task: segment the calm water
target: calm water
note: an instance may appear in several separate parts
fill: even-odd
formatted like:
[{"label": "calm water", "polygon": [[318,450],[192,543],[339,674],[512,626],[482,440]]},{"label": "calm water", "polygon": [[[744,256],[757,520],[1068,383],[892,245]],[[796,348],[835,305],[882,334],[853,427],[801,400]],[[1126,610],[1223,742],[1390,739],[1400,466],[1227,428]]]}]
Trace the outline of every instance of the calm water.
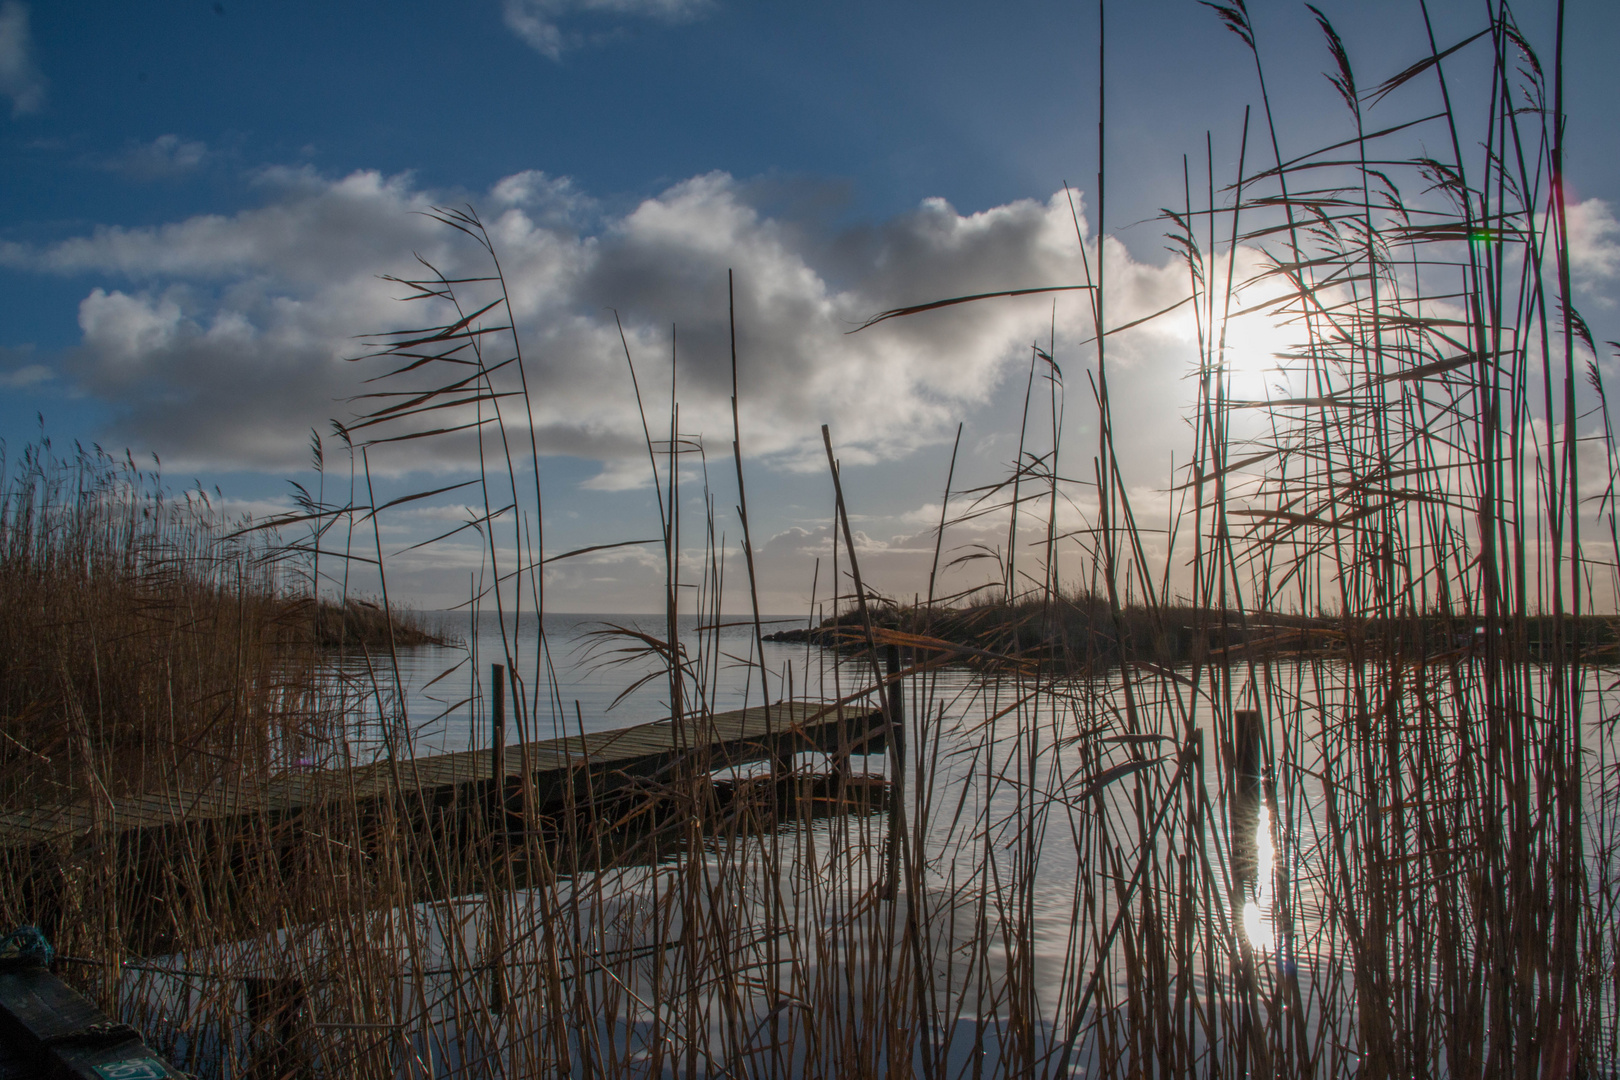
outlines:
[{"label": "calm water", "polygon": [[[383,752],[382,718],[393,717],[418,754],[488,747],[490,739],[490,663],[515,661],[536,722],[528,737],[542,739],[646,723],[669,716],[669,688],[663,662],[635,633],[661,640],[665,628],[662,616],[597,614],[526,615],[504,634],[497,618],[436,613],[432,616],[458,645],[401,650],[398,658],[401,693],[373,692],[366,721],[351,732],[349,753],[357,759]],[[1079,754],[1079,732],[1123,728],[1119,675],[1077,682],[1009,712],[1009,706],[1028,690],[1013,680],[985,680],[958,668],[911,681],[913,724],[920,704],[938,718],[939,753],[930,766],[942,802],[960,800],[970,819],[1005,820],[1027,798],[1030,785],[1052,796],[1085,786],[1085,776],[1126,760],[1118,746],[1101,759]],[[1308,738],[1291,786],[1284,778],[1285,806],[1262,805],[1250,833],[1220,839],[1221,862],[1235,843],[1249,849],[1258,863],[1254,888],[1236,890],[1226,914],[1237,931],[1262,953],[1310,951],[1303,941],[1279,941],[1271,918],[1273,866],[1304,886],[1297,900],[1312,910],[1323,900],[1312,881],[1326,823],[1321,817],[1320,754]],[[696,665],[684,692],[718,712],[761,703],[760,677],[751,622],[708,628],[689,615],[680,621],[682,644]],[[763,659],[770,700],[847,696],[869,677],[865,660],[805,645],[766,643]],[[1062,959],[1075,872],[1072,848],[1062,842],[1041,845],[1042,873],[1036,889],[1036,935],[1054,961]],[[1344,676],[1317,676],[1305,687],[1285,663],[1270,670],[1272,699],[1313,699],[1293,723],[1315,731],[1347,691],[1328,687]],[[1601,773],[1614,758],[1613,737],[1601,720],[1620,711],[1620,684],[1594,670],[1589,675],[1586,710],[1589,761]],[[1140,700],[1150,729],[1173,737],[1179,708],[1167,700]],[[1022,779],[1007,767],[1020,751],[1018,731],[1034,732],[1037,773]],[[1212,732],[1205,781],[1212,808],[1224,806]],[[944,854],[962,843],[940,817],[929,846]],[[353,666],[347,673],[351,686],[394,681]],[[769,617],[766,631],[804,626],[803,618]],[[875,754],[864,762],[869,772],[886,772],[887,757]],[[1106,792],[1110,805],[1134,786],[1127,780]],[[1173,758],[1175,745],[1168,737],[1155,751]],[[1214,719],[1206,702],[1199,723],[1208,731]],[[1223,808],[1213,825],[1220,832],[1228,822]],[[516,735],[509,705],[508,742]]]},{"label": "calm water", "polygon": [[[388,658],[350,659],[341,668],[357,721],[349,732],[350,754],[360,761],[383,751],[382,729],[388,724],[405,734],[416,753],[448,752],[487,747],[490,741],[490,666],[497,663],[516,671],[534,722],[529,738],[541,739],[624,727],[668,718],[670,689],[663,661],[637,633],[661,640],[665,635],[664,618],[656,615],[574,614],[523,615],[516,623],[486,613],[475,620],[466,614],[433,612],[426,617],[458,643],[399,650],[397,684]],[[698,699],[721,712],[761,704],[761,669],[754,657],[754,625],[740,620],[713,629],[692,615],[679,620],[680,640],[695,668],[686,684],[687,708]],[[831,671],[832,659],[805,645],[764,643],[765,679],[771,702],[788,697],[829,696],[840,678]],[[805,626],[804,617],[765,616],[765,632]],[[516,738],[515,710],[507,703],[507,742]]]},{"label": "calm water", "polygon": [[[1038,697],[1016,679],[987,680],[959,669],[911,679],[909,716],[928,712],[931,743],[912,749],[930,760],[931,797],[924,808],[913,790],[907,804],[923,814],[924,895],[908,901],[931,913],[939,930],[933,963],[943,965],[954,943],[984,933],[1030,944],[1034,1005],[1044,1041],[1087,971],[1105,969],[1105,997],[1118,1003],[1127,993],[1117,944],[1098,954],[1095,933],[1114,918],[1107,892],[1091,926],[1076,926],[1074,904],[1083,884],[1078,837],[1104,834],[1129,859],[1140,841],[1163,848],[1166,836],[1145,836],[1131,797],[1139,778],[1166,795],[1191,692],[1147,678],[1136,690],[1142,734],[1127,734],[1119,674],[1046,686]],[[662,619],[653,616],[551,615],[523,620],[503,638],[496,620],[444,619],[463,645],[402,651],[395,692],[391,673],[351,664],[342,673],[359,704],[347,752],[360,756],[381,752],[383,730],[399,731],[419,754],[489,745],[489,664],[513,658],[536,722],[531,738],[627,726],[668,716],[669,686],[662,663],[633,633],[662,638]],[[1349,1038],[1352,1003],[1324,1017],[1310,990],[1320,981],[1336,986],[1347,949],[1328,912],[1330,833],[1317,777],[1345,747],[1327,730],[1351,699],[1348,668],[1328,663],[1311,670],[1280,663],[1265,669],[1265,710],[1278,740],[1297,732],[1293,763],[1280,770],[1282,805],[1263,805],[1241,836],[1232,833],[1220,784],[1213,707],[1202,689],[1196,719],[1205,731],[1210,818],[1205,839],[1228,932],[1247,941],[1265,978],[1298,980],[1313,1024],[1343,1028],[1336,1037]],[[466,1048],[461,1019],[481,1007],[466,974],[479,960],[495,918],[483,897],[466,897],[399,910],[378,932],[418,973],[401,975],[400,993],[436,1003],[415,1013],[400,1035],[427,1075],[460,1068]],[[779,835],[788,897],[805,881],[807,901],[790,900],[788,917],[807,941],[835,941],[826,953],[802,956],[797,976],[811,982],[869,965],[854,954],[853,907],[822,907],[827,897],[862,896],[881,866],[883,821],[862,817],[786,824]],[[629,867],[585,881],[578,914],[593,957],[671,940],[681,925],[655,899],[672,888],[681,867]],[[681,623],[683,643],[696,658],[686,693],[720,712],[762,700],[751,624],[705,631],[690,617]],[[765,644],[769,699],[847,696],[865,679],[864,663],[803,645]],[[718,849],[697,855],[739,917],[758,918],[760,898],[782,886],[775,877],[756,879],[758,860],[726,861]],[[1620,683],[1593,670],[1585,710],[1592,764],[1600,771],[1615,758],[1601,720],[1620,711]],[[544,907],[520,892],[502,910],[502,941],[537,941]],[[647,1036],[645,1011],[622,1004],[622,1013],[603,1017],[603,1038],[634,1052]],[[318,959],[329,947],[319,927],[241,945],[282,957],[305,950]],[[1000,1007],[969,998],[960,1037],[996,1020]],[[751,1025],[770,1015],[774,993],[762,982],[741,1003]],[[650,969],[638,961],[615,969],[612,979],[651,996]],[[1286,929],[1273,922],[1273,888],[1290,889],[1296,920]],[[176,958],[176,968],[240,967],[245,961],[221,956]],[[1100,882],[1129,873],[1092,855],[1086,878]],[[1091,781],[1135,760],[1156,759],[1100,790]],[[1246,886],[1231,879],[1239,846],[1257,863]],[[999,882],[1029,882],[1028,920]],[[999,947],[987,956],[986,986],[1006,978]],[[182,981],[162,974],[143,993],[178,994]],[[953,1040],[949,1057],[958,1066],[971,1046]],[[592,981],[585,992],[612,1001],[611,987]],[[522,1041],[503,1028],[501,1056]],[[980,874],[983,886],[957,890]],[[419,1075],[403,1063],[396,1075]],[[1192,841],[1182,832],[1168,846]]]}]

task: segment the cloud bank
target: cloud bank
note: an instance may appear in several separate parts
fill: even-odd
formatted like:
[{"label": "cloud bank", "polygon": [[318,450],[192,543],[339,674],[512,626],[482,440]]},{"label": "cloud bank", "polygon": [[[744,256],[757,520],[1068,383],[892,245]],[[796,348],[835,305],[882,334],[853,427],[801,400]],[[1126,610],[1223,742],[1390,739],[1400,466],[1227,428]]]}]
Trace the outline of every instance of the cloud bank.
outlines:
[{"label": "cloud bank", "polygon": [[1620,221],[1616,220],[1611,206],[1602,199],[1591,198],[1568,205],[1567,212],[1571,269],[1587,285],[1598,279],[1611,279],[1620,273]]},{"label": "cloud bank", "polygon": [[[692,177],[614,216],[566,180],[528,171],[499,181],[479,202],[509,283],[533,396],[535,438],[541,451],[600,461],[595,487],[624,488],[645,482],[642,432],[614,314],[621,317],[651,413],[666,416],[673,346],[682,431],[705,436],[713,453],[728,453],[731,435],[728,270],[735,273],[743,439],[749,456],[782,468],[822,468],[819,424],[832,423],[844,461],[889,459],[946,439],[965,410],[985,402],[1010,370],[1028,365],[1030,343],[1052,333],[1054,299],[1042,296],[959,306],[848,333],[870,316],[893,307],[986,291],[1084,283],[1088,276],[1067,197],[1021,201],[966,215],[938,198],[885,222],[837,232],[763,213],[752,187],[720,172]],[[453,278],[484,276],[490,267],[474,244],[424,214],[450,195],[421,189],[408,177],[361,171],[339,179],[285,169],[264,174],[265,204],[233,215],[201,215],[150,229],[110,226],[49,246],[0,245],[0,264],[92,280],[77,314],[83,339],[64,372],[84,391],[123,410],[112,438],[189,468],[285,471],[304,463],[309,428],[352,417],[376,365],[347,360],[364,352],[363,334],[431,323],[383,274],[421,274],[418,255]],[[1185,270],[1138,264],[1109,240],[1112,325],[1171,305],[1186,293]],[[470,464],[471,446],[409,443],[377,467],[453,470]],[[1164,378],[1151,335],[1135,334],[1110,352],[1122,370],[1140,366],[1149,385]],[[1055,314],[1060,344],[1092,332],[1084,292],[1060,297]],[[1175,424],[1180,413],[1149,393],[1140,424]],[[1187,330],[1167,322],[1168,343],[1179,345]]]}]

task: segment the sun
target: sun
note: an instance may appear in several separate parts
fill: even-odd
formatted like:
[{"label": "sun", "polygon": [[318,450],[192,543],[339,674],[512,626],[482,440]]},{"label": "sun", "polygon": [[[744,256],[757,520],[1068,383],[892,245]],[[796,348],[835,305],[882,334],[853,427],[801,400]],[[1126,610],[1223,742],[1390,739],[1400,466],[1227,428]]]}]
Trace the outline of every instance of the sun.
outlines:
[{"label": "sun", "polygon": [[1227,399],[1240,401],[1261,400],[1276,396],[1278,387],[1284,384],[1287,378],[1286,357],[1291,347],[1292,335],[1289,327],[1281,325],[1265,313],[1256,312],[1240,315],[1228,321],[1225,332],[1225,348],[1221,358],[1224,362]]}]

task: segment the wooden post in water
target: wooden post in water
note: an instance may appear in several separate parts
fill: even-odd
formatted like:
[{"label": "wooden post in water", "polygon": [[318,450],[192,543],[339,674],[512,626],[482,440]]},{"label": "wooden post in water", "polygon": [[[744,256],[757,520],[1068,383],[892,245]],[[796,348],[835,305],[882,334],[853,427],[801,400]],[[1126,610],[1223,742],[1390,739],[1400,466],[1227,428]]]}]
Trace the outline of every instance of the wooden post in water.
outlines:
[{"label": "wooden post in water", "polygon": [[304,1055],[299,1022],[305,1007],[305,994],[302,981],[296,977],[278,976],[255,976],[242,979],[250,1028],[250,1060],[247,1071],[250,1077],[278,1078],[302,1074],[308,1063]]},{"label": "wooden post in water", "polygon": [[900,666],[900,651],[897,645],[891,644],[886,647],[885,664],[887,679],[885,690],[889,723],[887,750],[889,770],[889,820],[887,862],[887,897],[892,900],[897,894],[900,834],[903,825],[901,816],[906,760],[903,681],[899,678]]},{"label": "wooden post in water", "polygon": [[1261,711],[1237,709],[1232,712],[1229,807],[1233,852],[1234,898],[1240,911],[1246,889],[1251,892],[1255,884],[1258,856],[1256,840],[1261,791],[1261,754],[1263,734],[1263,720]]},{"label": "wooden post in water", "polygon": [[891,725],[892,752],[903,775],[905,756],[904,702],[903,683],[899,678],[901,666],[900,648],[892,644],[886,647],[886,674],[888,679],[887,696]]},{"label": "wooden post in water", "polygon": [[[1264,723],[1260,710],[1234,710],[1232,715],[1228,804],[1230,816],[1232,855],[1231,905],[1238,924],[1233,928],[1239,939],[1254,948],[1268,950],[1271,882],[1261,880],[1262,865],[1269,862],[1270,852],[1260,848]],[[1239,977],[1244,988],[1242,1024],[1247,1033],[1243,1044],[1256,1062],[1264,1061],[1264,1047],[1260,1039],[1261,1022],[1255,1013],[1253,972],[1248,969],[1246,959]]]},{"label": "wooden post in water", "polygon": [[1233,710],[1234,759],[1236,790],[1242,797],[1258,799],[1261,785],[1261,752],[1263,740],[1263,719],[1260,710]]},{"label": "wooden post in water", "polygon": [[498,1016],[504,1009],[505,990],[502,957],[504,950],[504,906],[502,902],[503,882],[498,879],[495,863],[502,851],[507,832],[506,777],[504,748],[505,738],[505,691],[506,673],[503,665],[491,664],[492,697],[491,784],[490,801],[491,863],[486,887],[490,903],[490,928],[487,947],[491,976],[489,1010]]},{"label": "wooden post in water", "polygon": [[506,808],[505,803],[506,773],[504,765],[505,719],[505,669],[501,664],[491,664],[492,702],[491,771],[491,800],[490,827],[492,836],[503,836],[506,831]]}]

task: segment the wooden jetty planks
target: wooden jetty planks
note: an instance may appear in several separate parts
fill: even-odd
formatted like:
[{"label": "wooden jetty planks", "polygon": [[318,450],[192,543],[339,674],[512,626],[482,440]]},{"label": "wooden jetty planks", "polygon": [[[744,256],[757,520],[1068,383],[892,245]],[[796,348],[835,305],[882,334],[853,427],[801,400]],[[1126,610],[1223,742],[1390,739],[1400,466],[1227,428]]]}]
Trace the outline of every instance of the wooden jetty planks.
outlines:
[{"label": "wooden jetty planks", "polygon": [[0,1034],[12,1056],[26,1062],[36,1076],[64,1077],[79,1080],[163,1080],[182,1076],[151,1051],[137,1031],[115,1021],[77,991],[64,984],[43,966],[11,963],[0,969]]},{"label": "wooden jetty planks", "polygon": [[[684,719],[680,726],[669,720],[505,747],[500,772],[511,781],[529,772],[541,803],[560,801],[572,776],[578,793],[587,790],[579,769],[589,766],[591,786],[600,792],[667,772],[683,754],[698,754],[700,767],[717,769],[813,749],[836,753],[876,751],[883,747],[882,715],[865,708],[794,702]],[[0,848],[74,841],[103,825],[118,834],[263,816],[281,820],[335,800],[369,801],[415,794],[429,802],[471,785],[487,785],[495,772],[490,749],[379,761],[347,768],[284,774],[258,786],[231,781],[203,789],[176,789],[139,795],[96,806],[79,804],[0,814]]]}]

